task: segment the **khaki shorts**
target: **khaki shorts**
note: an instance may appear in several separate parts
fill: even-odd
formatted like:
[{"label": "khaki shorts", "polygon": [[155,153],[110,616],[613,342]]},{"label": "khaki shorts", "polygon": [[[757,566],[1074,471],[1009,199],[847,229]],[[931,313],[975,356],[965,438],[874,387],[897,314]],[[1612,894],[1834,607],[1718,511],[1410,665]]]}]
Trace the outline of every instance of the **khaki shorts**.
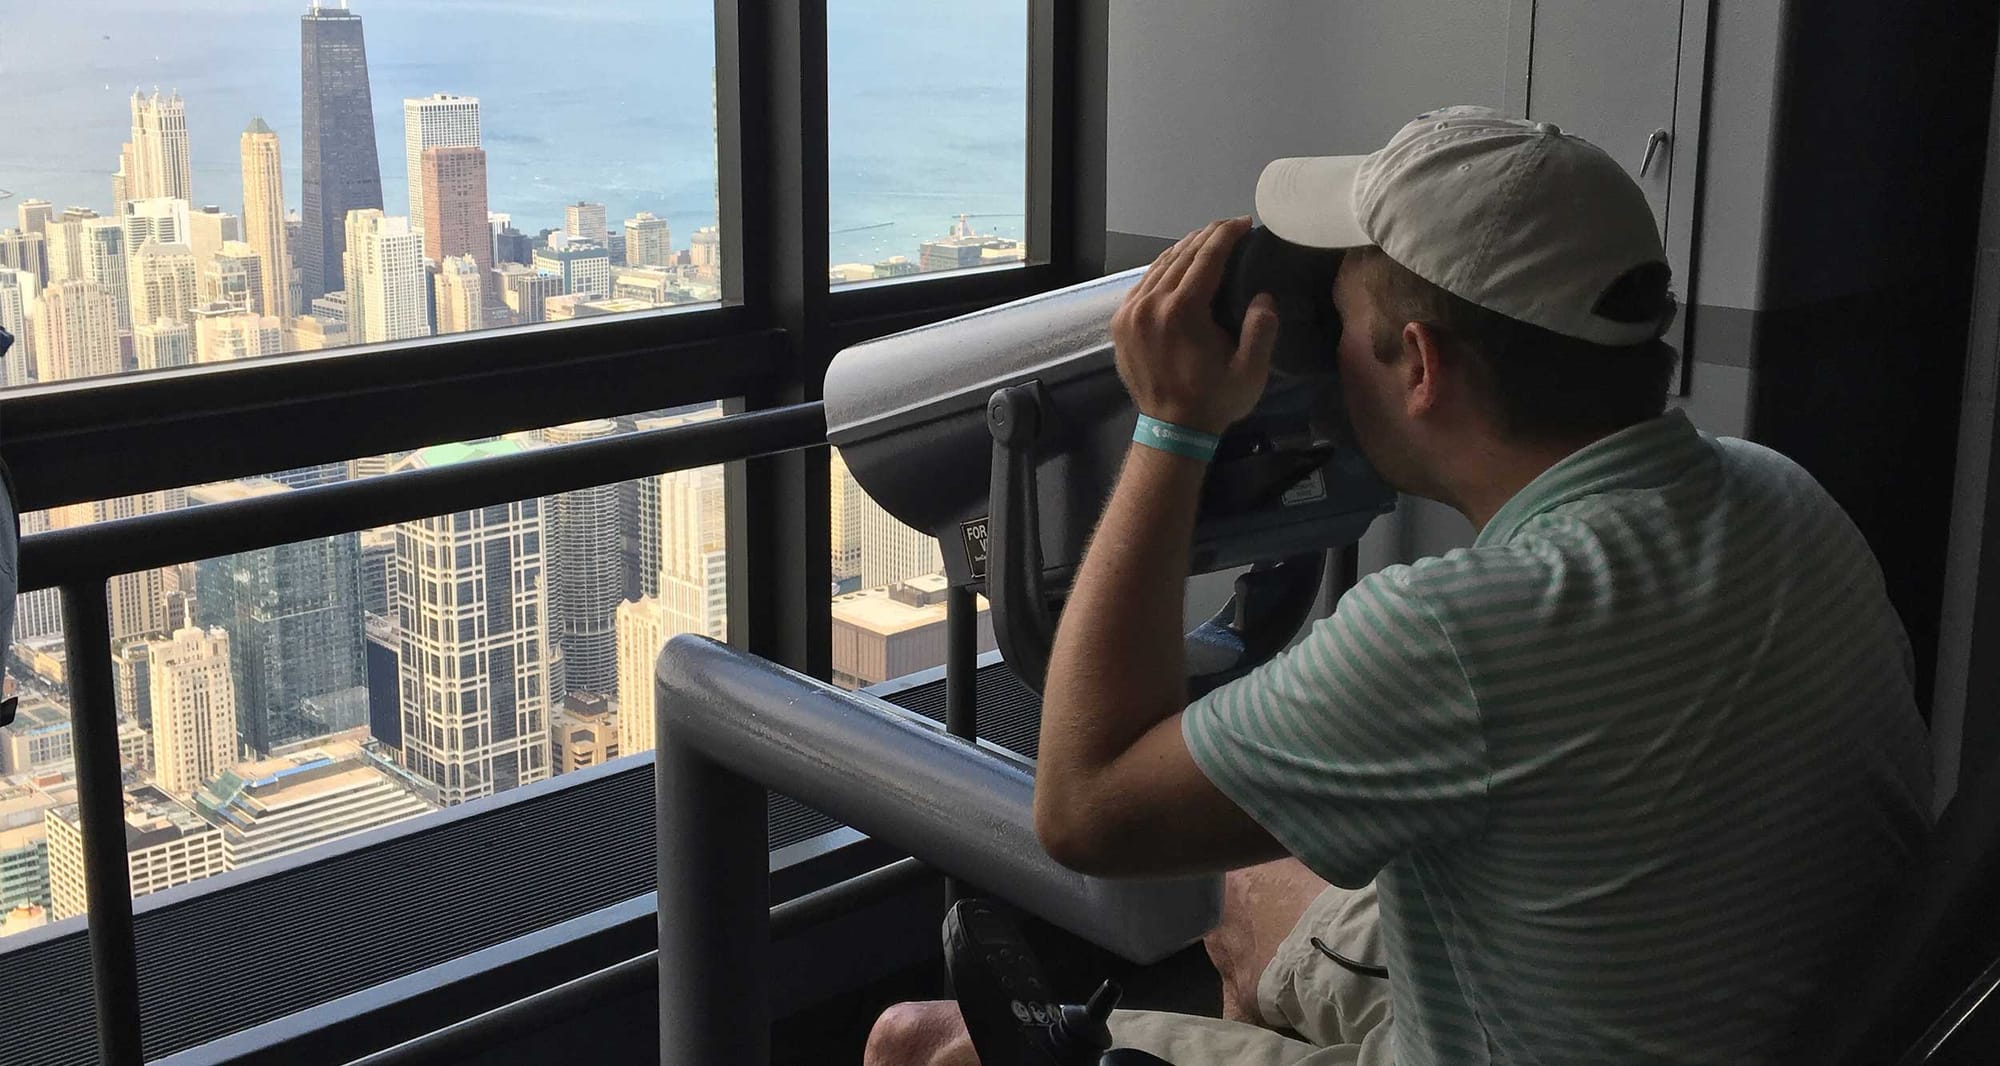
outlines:
[{"label": "khaki shorts", "polygon": [[1196,1016],[1150,1011],[1116,1011],[1109,1022],[1115,1046],[1142,1049],[1179,1066],[1388,1066],[1393,1062],[1388,980],[1358,975],[1335,963],[1311,944],[1313,936],[1349,959],[1381,965],[1383,959],[1374,886],[1354,890],[1329,887],[1310,906],[1280,946],[1259,980],[1257,1006],[1267,1027]]}]

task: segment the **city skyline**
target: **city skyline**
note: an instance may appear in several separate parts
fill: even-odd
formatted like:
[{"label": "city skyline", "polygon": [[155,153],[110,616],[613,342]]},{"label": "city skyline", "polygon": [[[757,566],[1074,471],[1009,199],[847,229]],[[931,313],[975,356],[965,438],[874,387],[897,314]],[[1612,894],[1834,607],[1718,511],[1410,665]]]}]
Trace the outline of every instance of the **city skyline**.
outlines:
[{"label": "city skyline", "polygon": [[[108,592],[134,894],[164,889],[391,819],[434,810],[651,747],[649,657],[674,633],[728,637],[725,471],[707,467],[112,577]],[[216,102],[171,86],[115,95],[117,127],[85,198],[64,196],[59,183],[6,189],[13,217],[0,225],[0,321],[23,335],[3,383],[68,380],[710,301],[718,297],[720,237],[712,213],[712,146],[705,211],[619,196],[617,182],[579,181],[526,203],[492,195],[529,155],[483,80],[447,78],[416,91],[376,84],[368,62],[380,36],[359,12],[326,7],[299,15],[292,82],[304,117],[292,126],[273,99]],[[37,776],[0,773],[0,908],[43,907],[55,921],[82,911],[81,865],[68,758],[67,665],[53,595],[21,596],[12,662],[34,709],[0,741],[21,740]],[[318,484],[721,416],[717,405],[530,430],[500,438],[91,503],[23,516],[24,533],[218,503]],[[862,498],[850,548],[856,571],[892,580],[837,614],[873,666],[841,659],[841,676],[858,679],[927,656],[942,623],[937,590],[920,583],[936,549]],[[829,283],[1022,258],[1022,247],[944,209],[991,216],[944,190],[916,238],[890,254],[843,261],[837,240]],[[307,782],[339,782],[359,821],[336,828],[286,790]],[[707,122],[707,86],[700,76],[679,102]],[[203,144],[228,136],[226,170]]]}]

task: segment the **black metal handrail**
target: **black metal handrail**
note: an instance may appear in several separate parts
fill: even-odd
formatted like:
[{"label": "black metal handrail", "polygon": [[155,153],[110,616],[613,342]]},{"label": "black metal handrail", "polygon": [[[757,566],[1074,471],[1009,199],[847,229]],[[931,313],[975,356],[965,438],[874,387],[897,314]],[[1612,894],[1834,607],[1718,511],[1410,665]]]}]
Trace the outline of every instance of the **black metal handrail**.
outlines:
[{"label": "black metal handrail", "polygon": [[106,1066],[138,1066],[143,1061],[135,932],[125,832],[106,583],[117,574],[626,480],[639,476],[824,446],[824,415],[819,403],[807,403],[504,456],[30,535],[21,544],[21,589],[59,588],[63,611],[91,962],[101,1061]]},{"label": "black metal handrail", "polygon": [[975,885],[1136,963],[1153,963],[1193,942],[1212,927],[1221,910],[1220,876],[1116,880],[1080,875],[1053,862],[1032,829],[1032,766],[1011,752],[948,735],[933,722],[865,694],[849,693],[706,638],[683,635],[670,640],[657,658],[656,741],[660,1036],[663,1062],[709,1062],[753,1066],[768,1062],[770,950],[765,814],[766,788],[774,788],[950,875]]}]

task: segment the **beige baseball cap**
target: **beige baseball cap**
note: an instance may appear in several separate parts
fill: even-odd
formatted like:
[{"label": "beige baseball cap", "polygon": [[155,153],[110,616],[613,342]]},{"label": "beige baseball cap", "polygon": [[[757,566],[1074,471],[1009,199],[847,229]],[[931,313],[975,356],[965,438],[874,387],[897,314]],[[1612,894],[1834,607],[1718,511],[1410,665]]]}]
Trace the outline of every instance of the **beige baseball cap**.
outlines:
[{"label": "beige baseball cap", "polygon": [[[1631,346],[1660,337],[1671,322],[1676,307],[1667,286],[1666,256],[1651,208],[1637,183],[1603,150],[1550,124],[1509,118],[1487,107],[1459,106],[1425,113],[1402,128],[1384,148],[1369,155],[1278,159],[1264,168],[1256,189],[1256,210],[1262,223],[1285,241],[1327,249],[1378,245],[1391,259],[1434,284],[1483,308],[1568,336],[1608,346]],[[1630,321],[1634,281],[1657,291],[1640,294],[1641,321]],[[1606,296],[1620,285],[1617,317],[1607,316]]]}]

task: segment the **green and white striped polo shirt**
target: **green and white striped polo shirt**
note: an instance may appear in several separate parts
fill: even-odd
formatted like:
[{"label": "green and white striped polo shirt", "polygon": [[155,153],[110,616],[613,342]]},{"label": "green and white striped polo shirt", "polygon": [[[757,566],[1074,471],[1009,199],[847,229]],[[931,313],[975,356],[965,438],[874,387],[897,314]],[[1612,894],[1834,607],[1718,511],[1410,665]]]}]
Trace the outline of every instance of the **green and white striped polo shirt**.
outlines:
[{"label": "green and white striped polo shirt", "polygon": [[1518,493],[1467,548],[1365,577],[1295,650],[1189,707],[1182,727],[1193,756],[1212,781],[1322,877],[1349,888],[1377,880],[1388,952],[1398,1064],[1700,1064],[1771,1061],[1791,1018],[1868,905],[1910,859],[1929,822],[1928,744],[1911,693],[1909,648],[1865,540],[1821,487],[1792,461],[1750,442],[1704,437],[1677,411],[1596,442],[1556,464]]}]

